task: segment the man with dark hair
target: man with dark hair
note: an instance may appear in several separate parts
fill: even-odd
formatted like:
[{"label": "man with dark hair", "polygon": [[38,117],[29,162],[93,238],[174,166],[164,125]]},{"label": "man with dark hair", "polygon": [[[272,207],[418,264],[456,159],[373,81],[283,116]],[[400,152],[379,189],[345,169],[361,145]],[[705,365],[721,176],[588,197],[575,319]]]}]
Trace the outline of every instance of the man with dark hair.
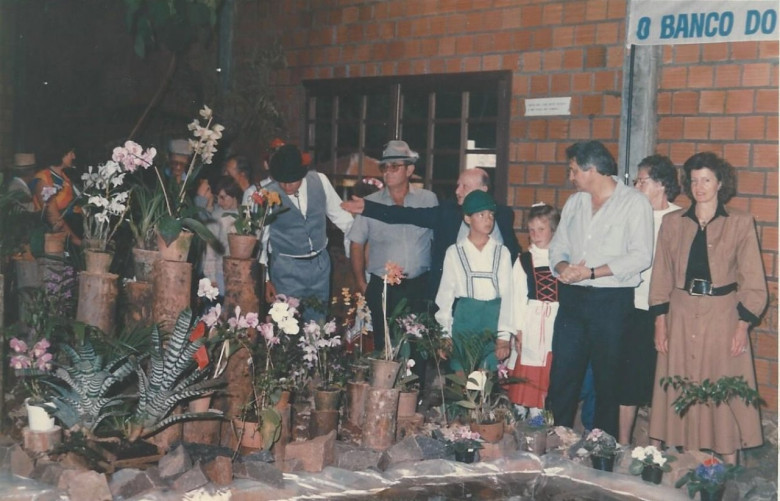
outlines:
[{"label": "man with dark hair", "polygon": [[553,412],[556,425],[573,426],[580,388],[589,360],[592,366],[596,393],[596,407],[594,426],[616,436],[618,432],[618,404],[617,383],[619,379],[621,338],[633,307],[634,289],[640,282],[640,272],[651,265],[653,246],[653,220],[652,209],[646,197],[639,192],[618,182],[615,159],[603,144],[597,141],[575,143],[566,150],[569,166],[569,178],[578,191],[568,199],[562,211],[560,223],[550,245],[550,265],[560,282],[559,293],[560,308],[555,322],[552,351],[553,359],[547,405]]},{"label": "man with dark hair", "polygon": [[247,195],[247,191],[252,185],[252,166],[247,157],[243,155],[230,155],[225,161],[223,165],[223,175],[230,176],[238,185],[242,191],[243,197],[238,201],[243,204],[247,204],[247,200],[251,193]]},{"label": "man with dark hair", "polygon": [[[309,171],[303,164],[300,150],[295,145],[284,145],[270,158],[270,170],[274,181],[267,185],[267,190],[279,193],[283,207],[290,209],[281,213],[263,234],[265,247],[260,261],[265,264],[267,260],[270,277],[266,282],[266,301],[271,302],[277,293],[300,298],[314,297],[326,308],[329,300],[331,262],[327,251],[326,218],[346,234],[352,225],[353,217],[339,206],[341,200],[326,176],[313,170]],[[304,311],[305,320],[323,318],[323,313],[310,310]]]},{"label": "man with dark hair", "polygon": [[[348,212],[392,224],[409,224],[432,229],[434,237],[432,248],[431,267],[428,279],[426,297],[432,300],[436,295],[441,280],[444,258],[448,247],[458,242],[468,235],[468,226],[464,223],[461,207],[466,196],[474,190],[489,191],[490,180],[487,172],[480,168],[465,170],[460,174],[455,192],[456,200],[446,200],[440,205],[427,208],[415,208],[396,205],[383,205],[367,199],[354,198],[350,201],[341,204]],[[513,228],[514,212],[506,205],[498,205],[495,214],[495,225],[490,236],[508,248],[513,263],[521,249]]]}]

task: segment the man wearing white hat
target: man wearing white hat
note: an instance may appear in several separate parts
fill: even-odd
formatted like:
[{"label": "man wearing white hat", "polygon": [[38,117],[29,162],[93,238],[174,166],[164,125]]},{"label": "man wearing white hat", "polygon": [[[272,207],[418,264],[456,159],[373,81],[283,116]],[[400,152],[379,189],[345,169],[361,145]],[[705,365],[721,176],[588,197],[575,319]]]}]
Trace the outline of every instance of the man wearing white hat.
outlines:
[{"label": "man wearing white hat", "polygon": [[[427,276],[431,263],[432,230],[408,224],[392,225],[358,215],[347,237],[350,241],[350,257],[353,273],[361,291],[365,293],[366,301],[372,313],[375,349],[384,348],[384,331],[382,319],[382,295],[385,266],[388,261],[398,264],[403,268],[405,277],[400,284],[388,287],[387,309],[390,314],[401,299],[405,297],[413,310],[421,311],[424,306]],[[419,155],[411,149],[405,141],[393,140],[386,145],[379,166],[385,185],[383,189],[366,197],[366,199],[388,206],[395,205],[410,207],[432,207],[438,205],[437,197],[433,192],[411,186],[409,181],[414,171]],[[369,256],[366,264],[365,244],[369,244]],[[370,281],[366,282],[365,270],[370,273]]]},{"label": "man wearing white hat", "polygon": [[186,172],[192,158],[192,148],[187,139],[174,139],[169,141],[168,146],[168,168],[165,173],[179,184],[185,180],[186,176]]},{"label": "man wearing white hat", "polygon": [[36,169],[36,159],[34,153],[16,153],[14,156],[14,164],[12,170],[14,176],[8,184],[8,192],[18,192],[22,193],[19,204],[23,210],[31,212],[35,210],[32,194],[28,183],[33,179]]}]

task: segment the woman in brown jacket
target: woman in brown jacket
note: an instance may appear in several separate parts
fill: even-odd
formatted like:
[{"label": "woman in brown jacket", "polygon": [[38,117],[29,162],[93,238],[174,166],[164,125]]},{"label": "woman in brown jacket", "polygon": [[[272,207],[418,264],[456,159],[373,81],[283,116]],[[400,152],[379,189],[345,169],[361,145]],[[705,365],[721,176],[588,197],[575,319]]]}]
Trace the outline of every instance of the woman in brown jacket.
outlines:
[{"label": "woman in brown jacket", "polygon": [[722,376],[743,376],[751,387],[756,388],[752,355],[748,334],[749,325],[758,323],[767,301],[766,281],[753,218],[750,214],[732,208],[726,209],[725,204],[735,193],[736,178],[733,167],[712,152],[694,154],[684,165],[684,190],[692,202],[690,209],[673,212],[664,217],[658,240],[649,296],[650,311],[655,314],[655,343],[658,354],[650,429],[650,437],[665,441],[667,446],[681,446],[687,449],[707,449],[723,455],[726,462],[736,464],[738,449],[760,446],[763,441],[758,409],[735,399],[720,405],[692,405],[681,419],[671,408],[677,394],[671,386],[666,391],[657,383],[662,377],[679,375],[697,382],[718,380]]}]

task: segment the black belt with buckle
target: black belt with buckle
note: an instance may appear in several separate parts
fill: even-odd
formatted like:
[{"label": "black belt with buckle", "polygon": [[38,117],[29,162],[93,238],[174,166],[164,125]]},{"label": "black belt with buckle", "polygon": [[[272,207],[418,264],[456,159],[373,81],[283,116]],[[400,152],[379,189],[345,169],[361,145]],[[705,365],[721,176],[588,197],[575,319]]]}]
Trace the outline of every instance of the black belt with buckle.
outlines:
[{"label": "black belt with buckle", "polygon": [[736,282],[720,287],[713,287],[712,282],[708,280],[700,279],[692,279],[683,290],[685,290],[692,296],[723,296],[737,290],[737,284]]}]

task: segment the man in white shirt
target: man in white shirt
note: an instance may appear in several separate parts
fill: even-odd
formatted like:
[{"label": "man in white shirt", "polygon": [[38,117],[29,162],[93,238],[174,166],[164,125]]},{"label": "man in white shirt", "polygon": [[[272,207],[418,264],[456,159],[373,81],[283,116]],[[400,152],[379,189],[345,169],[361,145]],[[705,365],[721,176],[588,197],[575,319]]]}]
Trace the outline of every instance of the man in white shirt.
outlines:
[{"label": "man in white shirt", "polygon": [[[345,233],[352,227],[353,217],[340,207],[341,200],[326,176],[313,170],[309,172],[303,164],[300,150],[295,145],[284,145],[270,159],[270,169],[273,180],[265,189],[279,193],[283,207],[290,209],[280,214],[263,234],[263,251],[260,262],[268,265],[269,278],[266,282],[266,300],[271,303],[276,294],[283,294],[301,299],[311,297],[320,301],[323,307],[327,307],[330,295],[330,282],[331,264],[327,249],[326,218]],[[311,310],[304,312],[305,320],[323,318],[323,312],[315,312]]]}]

